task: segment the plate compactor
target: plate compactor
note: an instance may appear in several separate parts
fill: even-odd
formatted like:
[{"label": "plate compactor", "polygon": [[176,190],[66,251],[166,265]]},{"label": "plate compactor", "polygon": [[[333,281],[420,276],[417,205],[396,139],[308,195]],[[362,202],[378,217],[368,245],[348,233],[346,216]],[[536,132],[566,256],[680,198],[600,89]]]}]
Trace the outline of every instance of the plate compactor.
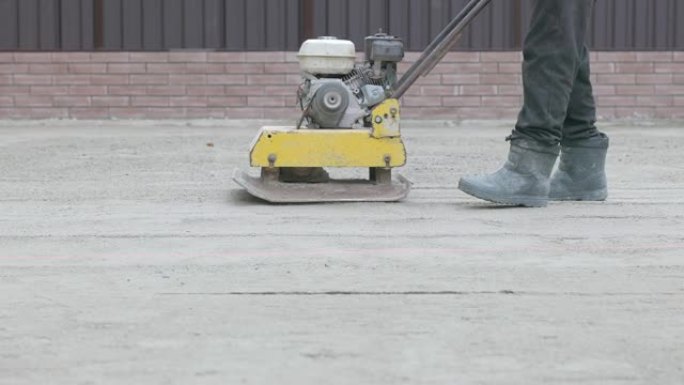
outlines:
[{"label": "plate compactor", "polygon": [[[255,177],[237,169],[232,179],[255,197],[274,203],[365,202],[390,202],[403,200],[410,191],[411,183],[401,175],[392,176],[392,169],[406,165],[407,156],[400,130],[400,99],[419,77],[428,75],[459,39],[463,31],[492,0],[471,0],[459,14],[430,44],[418,60],[399,79],[396,65],[404,59],[404,44],[399,38],[382,33],[365,38],[365,59],[363,63],[356,64],[356,49],[353,42],[329,37],[308,40],[303,43],[298,55],[303,81],[296,93],[303,115],[295,127],[263,127],[251,144],[250,165],[261,169],[260,175]],[[362,168],[370,170],[368,179],[352,180],[335,180],[330,178],[324,168]]]}]

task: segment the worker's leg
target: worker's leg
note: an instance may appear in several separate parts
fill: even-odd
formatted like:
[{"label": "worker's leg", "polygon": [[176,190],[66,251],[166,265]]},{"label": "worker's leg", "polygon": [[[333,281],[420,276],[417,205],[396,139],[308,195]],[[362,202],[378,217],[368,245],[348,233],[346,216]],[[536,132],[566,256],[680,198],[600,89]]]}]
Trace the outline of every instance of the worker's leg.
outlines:
[{"label": "worker's leg", "polygon": [[585,46],[582,52],[580,65],[571,96],[566,118],[563,127],[561,145],[561,156],[558,170],[553,174],[550,184],[551,188],[549,196],[551,200],[585,200],[598,201],[607,199],[607,180],[605,170],[605,162],[609,141],[606,135],[598,131],[595,125],[596,119],[596,108],[590,78],[590,63],[588,50]]},{"label": "worker's leg", "polygon": [[459,186],[464,192],[479,198],[499,203],[530,206],[542,206],[546,204],[550,188],[549,178],[559,152],[559,145],[571,95],[580,64],[580,57],[585,44],[585,38],[593,0],[533,0],[532,19],[523,50],[524,58],[523,69],[524,105],[519,115],[518,121],[511,137],[511,149],[508,161],[500,170],[493,174],[462,179]]},{"label": "worker's leg", "polygon": [[524,44],[523,82],[524,86],[524,103],[512,138],[524,137],[548,144],[556,144],[560,142],[565,121],[573,90],[582,62],[582,56],[585,52],[585,40],[594,0],[533,0],[532,22]]}]

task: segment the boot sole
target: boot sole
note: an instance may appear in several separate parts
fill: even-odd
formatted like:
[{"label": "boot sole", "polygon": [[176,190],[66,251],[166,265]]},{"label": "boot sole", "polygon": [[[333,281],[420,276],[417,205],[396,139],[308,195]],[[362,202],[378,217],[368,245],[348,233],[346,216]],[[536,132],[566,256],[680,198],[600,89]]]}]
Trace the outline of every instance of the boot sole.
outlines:
[{"label": "boot sole", "polygon": [[547,207],[549,199],[545,197],[521,196],[502,196],[492,192],[481,190],[470,184],[461,180],[458,187],[461,191],[474,197],[483,200],[502,205],[512,206],[535,207]]},{"label": "boot sole", "polygon": [[607,200],[608,194],[607,189],[601,189],[588,192],[558,196],[549,195],[549,200],[554,201],[574,201],[601,202]]}]

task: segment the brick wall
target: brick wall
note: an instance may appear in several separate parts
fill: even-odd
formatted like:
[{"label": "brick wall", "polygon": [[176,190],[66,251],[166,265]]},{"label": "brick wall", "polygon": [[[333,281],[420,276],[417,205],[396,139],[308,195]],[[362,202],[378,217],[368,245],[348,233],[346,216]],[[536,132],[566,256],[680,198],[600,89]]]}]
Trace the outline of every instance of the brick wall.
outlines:
[{"label": "brick wall", "polygon": [[[297,118],[294,95],[299,79],[295,53],[286,52],[242,53],[175,52],[165,53],[17,53],[0,52],[0,119],[72,118],[76,119],[259,118]],[[429,77],[421,79],[403,101],[404,118],[487,119],[514,119],[521,105],[520,53],[506,52],[459,52],[449,54]],[[684,119],[684,52],[594,52],[593,57],[593,79],[601,117],[605,119],[655,118],[662,119]],[[409,53],[407,62],[415,60],[419,54]]]}]

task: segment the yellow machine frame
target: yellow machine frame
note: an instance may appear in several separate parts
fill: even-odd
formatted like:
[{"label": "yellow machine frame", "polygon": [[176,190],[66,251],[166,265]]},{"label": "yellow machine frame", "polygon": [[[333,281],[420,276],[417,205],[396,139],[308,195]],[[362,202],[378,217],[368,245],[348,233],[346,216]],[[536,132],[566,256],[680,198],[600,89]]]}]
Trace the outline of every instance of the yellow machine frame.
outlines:
[{"label": "yellow machine frame", "polygon": [[271,168],[290,167],[345,167],[394,168],[406,165],[406,150],[401,137],[399,103],[397,99],[388,99],[376,107],[372,112],[372,126],[371,130],[353,129],[327,129],[323,130],[299,129],[288,127],[263,127],[253,142],[250,154],[250,162],[253,167]]}]

